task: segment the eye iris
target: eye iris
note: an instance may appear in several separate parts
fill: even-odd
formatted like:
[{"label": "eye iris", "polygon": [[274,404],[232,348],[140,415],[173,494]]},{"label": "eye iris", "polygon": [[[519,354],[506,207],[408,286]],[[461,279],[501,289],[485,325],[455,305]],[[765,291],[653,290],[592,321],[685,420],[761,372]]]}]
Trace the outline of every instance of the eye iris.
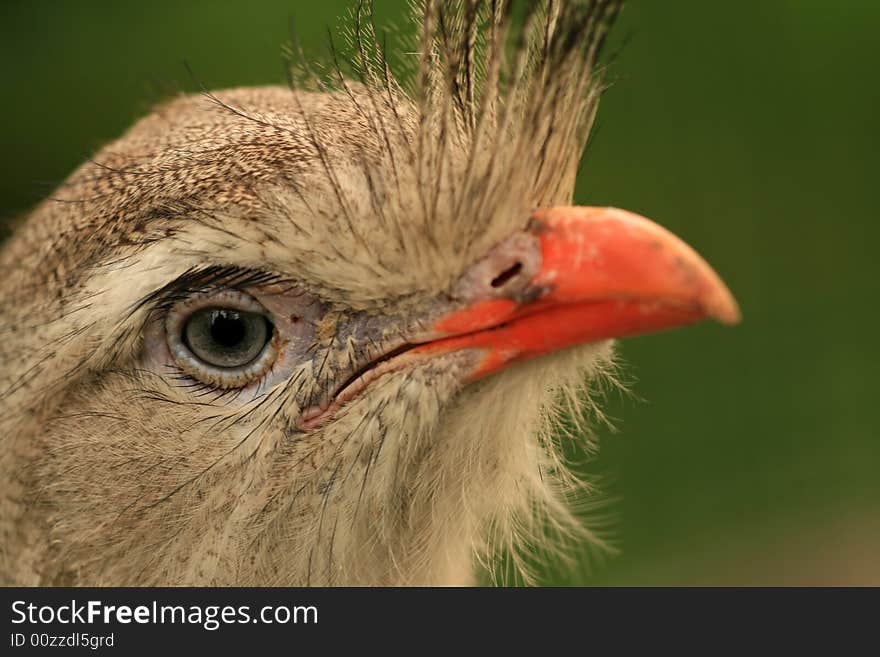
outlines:
[{"label": "eye iris", "polygon": [[271,336],[271,329],[265,317],[260,314],[220,308],[207,308],[196,312],[188,319],[184,328],[184,338],[187,345],[194,355],[210,365],[228,368],[240,367],[249,363],[259,355]]}]

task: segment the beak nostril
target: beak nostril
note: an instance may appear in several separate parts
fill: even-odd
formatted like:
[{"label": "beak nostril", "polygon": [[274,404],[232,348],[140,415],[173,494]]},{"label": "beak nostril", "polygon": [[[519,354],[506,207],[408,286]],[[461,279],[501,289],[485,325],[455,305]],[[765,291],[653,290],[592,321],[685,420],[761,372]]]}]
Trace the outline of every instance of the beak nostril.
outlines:
[{"label": "beak nostril", "polygon": [[493,288],[497,288],[501,287],[517,275],[522,270],[523,266],[521,262],[516,262],[510,267],[502,272],[491,281],[491,285]]},{"label": "beak nostril", "polygon": [[490,249],[462,273],[452,293],[454,299],[470,303],[480,300],[494,299],[500,297],[519,298],[529,283],[541,268],[542,256],[540,239],[534,235],[518,232],[510,235]]}]

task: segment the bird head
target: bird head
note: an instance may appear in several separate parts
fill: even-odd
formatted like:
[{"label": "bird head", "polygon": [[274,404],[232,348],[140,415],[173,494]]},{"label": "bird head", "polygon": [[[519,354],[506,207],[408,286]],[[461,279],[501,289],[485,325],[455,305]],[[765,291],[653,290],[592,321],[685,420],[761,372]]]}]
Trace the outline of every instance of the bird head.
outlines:
[{"label": "bird head", "polygon": [[601,85],[595,59],[619,3],[527,3],[525,16],[515,16],[511,3],[426,2],[417,18],[419,63],[408,84],[393,76],[363,7],[356,14],[348,71],[321,77],[299,71],[290,87],[243,88],[182,97],[162,105],[86,163],[30,215],[2,252],[0,315],[2,373],[3,575],[10,582],[70,584],[464,584],[493,537],[512,542],[545,511],[561,513],[560,488],[567,478],[553,447],[552,426],[560,398],[587,402],[575,392],[612,367],[612,339],[713,318],[731,324],[739,317],[733,297],[712,269],[684,242],[643,217],[619,209],[571,206],[575,173],[594,115]]}]

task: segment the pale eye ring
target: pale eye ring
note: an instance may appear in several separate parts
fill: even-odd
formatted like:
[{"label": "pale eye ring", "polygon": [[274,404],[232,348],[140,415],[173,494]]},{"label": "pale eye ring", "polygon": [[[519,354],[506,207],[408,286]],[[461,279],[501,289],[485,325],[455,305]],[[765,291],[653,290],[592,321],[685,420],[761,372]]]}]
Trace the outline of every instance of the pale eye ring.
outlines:
[{"label": "pale eye ring", "polygon": [[215,292],[196,294],[174,305],[166,317],[166,333],[169,350],[176,364],[188,375],[206,384],[226,389],[243,387],[263,376],[272,366],[277,356],[275,330],[267,312],[252,296],[238,290],[224,290]]}]

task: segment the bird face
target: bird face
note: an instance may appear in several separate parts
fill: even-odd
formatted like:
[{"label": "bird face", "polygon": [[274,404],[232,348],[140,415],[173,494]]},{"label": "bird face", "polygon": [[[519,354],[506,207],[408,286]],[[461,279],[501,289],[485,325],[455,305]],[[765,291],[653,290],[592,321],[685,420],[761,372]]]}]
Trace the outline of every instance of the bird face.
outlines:
[{"label": "bird face", "polygon": [[[53,199],[39,206],[3,252],[3,379],[4,489],[2,573],[10,582],[66,584],[435,584],[469,582],[475,554],[486,552],[491,536],[512,541],[547,509],[559,511],[557,483],[564,480],[549,427],[558,401],[591,379],[611,367],[611,338],[678,326],[711,317],[730,324],[739,318],[734,300],[716,274],[684,243],[648,220],[622,210],[568,206],[585,123],[592,115],[583,69],[569,67],[566,87],[546,86],[540,121],[527,102],[515,114],[456,110],[443,85],[418,100],[394,86],[344,84],[341,90],[310,93],[284,88],[241,89],[181,99],[161,107],[72,175]],[[563,72],[570,50],[544,49]],[[449,103],[450,113],[425,111]]]}]

